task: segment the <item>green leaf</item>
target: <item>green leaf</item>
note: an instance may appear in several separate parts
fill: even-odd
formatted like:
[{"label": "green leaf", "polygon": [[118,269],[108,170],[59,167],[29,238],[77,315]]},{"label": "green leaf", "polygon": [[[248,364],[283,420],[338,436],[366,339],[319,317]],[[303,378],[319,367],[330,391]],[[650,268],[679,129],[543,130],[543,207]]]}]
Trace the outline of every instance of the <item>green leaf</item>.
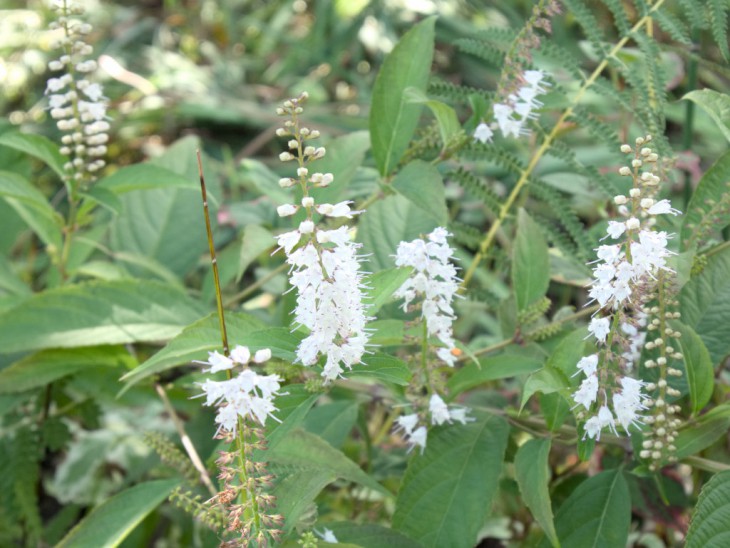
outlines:
[{"label": "green leaf", "polygon": [[394,269],[383,270],[369,275],[365,277],[365,285],[371,289],[366,290],[367,296],[365,302],[368,306],[367,313],[372,316],[375,316],[382,306],[391,300],[393,293],[400,288],[410,275],[412,271],[410,268],[392,268]]},{"label": "green leaf", "polygon": [[327,485],[338,479],[342,479],[360,484],[383,496],[391,497],[391,494],[342,453],[314,434],[300,430],[293,430],[280,440],[274,448],[270,447],[265,453],[269,468],[278,480],[272,491],[277,501],[277,512],[285,516],[284,530],[287,534],[297,522],[298,518],[320,491]]},{"label": "green leaf", "polygon": [[[706,233],[706,228],[711,227],[713,231],[720,230],[730,223],[730,217],[727,213],[727,207],[722,208],[722,203],[727,203],[728,197],[728,188],[730,168],[730,150],[720,158],[705,172],[693,193],[684,216],[681,232],[681,246],[683,250],[691,249],[695,243],[701,227],[702,233]],[[710,222],[709,227],[702,224]]]},{"label": "green leaf", "polygon": [[513,251],[512,280],[518,311],[523,311],[540,298],[544,297],[547,291],[550,279],[548,248],[540,228],[521,207],[518,213],[517,232],[515,239]]},{"label": "green leaf", "polygon": [[[347,199],[349,186],[355,176],[357,169],[362,165],[367,151],[370,147],[370,136],[368,131],[356,131],[336,138],[326,145],[327,152],[325,157],[317,161],[317,171],[324,173],[332,173],[335,181],[328,187],[317,190],[317,203],[335,203]],[[277,205],[282,202],[276,202]]]},{"label": "green leaf", "polygon": [[567,376],[561,371],[552,367],[546,366],[541,369],[531,374],[526,381],[523,390],[520,411],[522,410],[529,399],[537,392],[548,394],[556,392],[560,392],[570,387],[570,382]]},{"label": "green leaf", "polygon": [[376,320],[368,324],[368,329],[372,329],[372,335],[370,340],[370,344],[381,346],[392,346],[401,344],[405,335],[405,323],[401,320],[392,320]]},{"label": "green leaf", "polygon": [[575,330],[564,337],[557,346],[548,359],[547,366],[560,371],[569,379],[577,372],[577,364],[581,358],[589,354],[586,350],[586,345],[593,345],[585,340],[588,333],[586,328],[582,327]]},{"label": "green leaf", "polygon": [[707,265],[701,273],[689,281],[683,288],[679,296],[682,323],[694,329],[701,338],[706,346],[713,364],[718,365],[730,352],[730,250],[726,250],[709,258]]},{"label": "green leaf", "polygon": [[696,104],[705,111],[716,124],[729,143],[730,141],[730,95],[709,89],[691,91],[683,96],[681,100],[689,100]]},{"label": "green leaf", "polygon": [[570,405],[563,394],[554,392],[549,394],[539,394],[538,399],[539,399],[540,409],[547,425],[551,432],[555,432],[560,429],[570,412]]},{"label": "green leaf", "polygon": [[699,335],[691,328],[678,321],[674,321],[670,324],[673,329],[678,331],[682,334],[678,342],[684,357],[692,412],[697,413],[709,402],[713,392],[714,384],[714,369],[708,351]]},{"label": "green leaf", "polygon": [[478,534],[496,493],[509,431],[508,425],[502,418],[474,411],[476,421],[465,425],[454,424],[430,429],[426,449],[423,455],[415,454],[410,461],[399,491],[392,522],[393,528],[420,542],[424,547],[459,546],[470,547],[476,544]]},{"label": "green leaf", "polygon": [[320,405],[311,409],[304,421],[303,425],[306,430],[320,437],[336,448],[342,447],[357,421],[359,404],[355,401],[347,400]]},{"label": "green leaf", "polygon": [[114,547],[119,545],[134,529],[140,522],[162,502],[181,481],[175,480],[159,480],[142,483],[121,492],[106,501],[96,508],[68,533],[64,539],[58,544],[56,548],[73,548]]},{"label": "green leaf", "polygon": [[9,393],[20,392],[44,386],[63,377],[83,371],[92,369],[122,367],[129,368],[134,364],[134,360],[122,346],[100,346],[69,349],[54,349],[44,350],[26,357],[12,364],[0,372],[0,393]]},{"label": "green leaf", "polygon": [[[218,315],[214,313],[188,326],[177,335],[161,350],[120,379],[133,384],[147,377],[186,363],[207,358],[207,352],[215,350],[221,351],[222,345]],[[260,320],[246,313],[229,313],[225,315],[228,338],[231,348],[239,344],[251,347],[251,349],[271,348],[272,355],[288,361],[293,361],[295,350],[299,340],[295,335],[286,330],[282,333],[282,328],[267,328]]]},{"label": "green leaf", "polygon": [[32,292],[29,286],[21,280],[14,270],[13,266],[9,258],[4,255],[0,255],[0,290],[6,291],[14,295],[23,296],[29,296]]},{"label": "green leaf", "polygon": [[716,442],[721,436],[726,435],[730,426],[730,405],[723,405],[716,407],[700,417],[695,421],[689,423],[679,431],[675,444],[677,448],[675,455],[680,459],[696,454]]},{"label": "green leaf", "polygon": [[62,244],[62,236],[61,229],[63,221],[59,214],[52,208],[43,194],[24,178],[12,172],[0,171],[0,194],[24,221],[38,236],[45,244],[55,246],[59,251]]},{"label": "green leaf", "polygon": [[373,204],[368,210],[367,215],[363,216],[358,229],[358,238],[363,245],[362,253],[369,256],[367,266],[374,272],[395,266],[394,257],[398,244],[402,241],[411,241],[434,230],[439,225],[434,219],[423,214],[423,211],[405,197],[398,195],[388,197]]},{"label": "green leaf", "polygon": [[627,484],[620,469],[605,471],[582,482],[561,506],[555,520],[556,531],[562,545],[568,547],[588,546],[596,548],[613,548],[626,545],[631,521],[631,499]]},{"label": "green leaf", "polygon": [[376,524],[358,524],[350,522],[346,522],[332,523],[328,522],[322,525],[332,531],[340,543],[348,543],[365,548],[380,548],[387,547],[410,548],[421,548],[420,544],[393,530]]},{"label": "green leaf", "polygon": [[124,280],[91,282],[46,291],[32,296],[20,305],[0,314],[0,352],[19,352],[49,348],[69,348],[73,347],[158,341],[174,337],[188,324],[194,321],[203,314],[201,306],[179,290],[157,282]]},{"label": "green leaf", "polygon": [[448,218],[444,187],[441,175],[436,167],[421,160],[415,160],[406,165],[395,177],[391,186],[400,194],[407,198],[440,226],[446,226]]},{"label": "green leaf", "polygon": [[406,95],[412,102],[422,104],[428,107],[436,118],[438,125],[443,145],[445,147],[452,143],[457,136],[462,133],[462,129],[455,111],[453,108],[440,101],[429,99],[427,95],[421,90],[414,88],[407,88]]},{"label": "green leaf", "polygon": [[685,548],[724,548],[730,545],[730,529],[728,525],[730,521],[730,471],[726,471],[714,475],[707,484],[703,486],[695,508],[685,542]]},{"label": "green leaf", "polygon": [[376,355],[367,356],[363,359],[364,363],[355,367],[350,371],[346,372],[347,378],[366,377],[376,379],[381,381],[403,386],[407,386],[411,378],[412,374],[407,364],[398,358],[383,354],[374,354]]},{"label": "green leaf", "polygon": [[416,25],[405,35],[386,58],[376,79],[373,90],[369,124],[372,146],[372,153],[381,175],[386,176],[396,168],[416,128],[420,114],[421,106],[408,101],[404,91],[411,86],[425,93],[430,72],[434,45],[434,32],[435,18],[431,17]]},{"label": "green leaf", "polygon": [[[300,428],[313,405],[318,401],[320,394],[308,392],[303,384],[287,384],[286,393],[276,397],[276,404],[277,410],[274,416],[282,422],[267,421],[267,434],[268,450],[273,448],[293,430]],[[254,460],[266,460],[266,451],[256,450]]]},{"label": "green leaf", "polygon": [[245,227],[243,233],[237,274],[236,275],[236,282],[240,281],[241,278],[248,267],[261,253],[273,247],[275,242],[274,237],[268,230],[258,225],[250,224]]},{"label": "green leaf", "polygon": [[43,136],[39,135],[27,134],[19,132],[5,132],[0,135],[0,145],[5,146],[26,153],[39,159],[55,171],[59,177],[63,177],[65,173],[63,166],[65,162],[64,156],[60,154],[58,147],[54,142]]},{"label": "green leaf", "polygon": [[487,382],[516,376],[534,372],[543,366],[543,361],[534,357],[505,352],[507,353],[480,359],[478,364],[470,363],[456,371],[454,375],[448,380],[447,385],[450,396],[454,396]]},{"label": "green leaf", "polygon": [[548,462],[551,444],[550,439],[533,439],[524,443],[518,450],[514,458],[515,475],[523,500],[554,546],[560,546],[555,529],[549,491],[550,472]]},{"label": "green leaf", "polygon": [[151,163],[142,163],[124,167],[118,170],[111,175],[99,181],[95,186],[111,191],[118,195],[137,190],[162,189],[166,188],[183,189],[194,192],[197,198],[200,192],[199,180]]},{"label": "green leaf", "polygon": [[[201,194],[192,190],[192,186],[169,185],[159,188],[129,191],[121,196],[124,214],[116,217],[111,225],[110,236],[110,246],[114,252],[125,252],[153,258],[180,277],[185,276],[198,262],[201,255],[207,251],[207,242]],[[151,165],[176,173],[179,179],[186,179],[192,182],[199,182],[195,150],[201,146],[197,138],[188,137],[176,142]],[[215,178],[209,178],[208,199],[210,207],[216,192]],[[215,223],[215,208],[211,208],[212,223]]]}]

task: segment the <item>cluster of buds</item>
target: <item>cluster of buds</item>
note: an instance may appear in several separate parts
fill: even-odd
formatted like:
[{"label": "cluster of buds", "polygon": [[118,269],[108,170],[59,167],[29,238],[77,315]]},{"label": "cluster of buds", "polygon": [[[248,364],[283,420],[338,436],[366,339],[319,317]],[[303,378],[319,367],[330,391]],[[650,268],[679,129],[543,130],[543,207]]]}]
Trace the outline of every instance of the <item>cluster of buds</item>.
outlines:
[{"label": "cluster of buds", "polygon": [[[665,458],[662,448],[672,451],[677,422],[666,417],[679,410],[679,406],[667,404],[666,396],[679,396],[679,391],[667,385],[667,375],[681,376],[680,369],[667,367],[667,357],[682,359],[681,353],[667,344],[665,339],[680,335],[667,324],[667,320],[678,318],[678,313],[668,311],[674,302],[668,294],[674,272],[667,265],[667,260],[673,253],[667,249],[670,234],[654,229],[658,215],[678,215],[667,199],[657,200],[660,178],[656,173],[659,157],[649,146],[651,136],[637,138],[634,147],[624,143],[621,152],[634,155],[630,165],[620,168],[619,173],[632,178],[633,183],[628,196],[620,195],[613,198],[621,219],[609,221],[606,238],[620,241],[599,246],[593,271],[595,278],[588,295],[602,307],[588,327],[600,351],[579,360],[577,373],[585,375],[581,385],[573,395],[577,407],[584,407],[578,417],[585,419],[584,437],[599,439],[604,428],[616,434],[618,424],[628,433],[631,426],[662,423],[653,433],[661,439],[645,441],[641,457],[658,462]],[[659,351],[660,356],[643,364],[648,369],[659,367],[659,379],[657,383],[634,379],[629,376],[643,349]],[[659,328],[659,338],[650,340],[651,334]],[[647,394],[659,390],[655,400]]]},{"label": "cluster of buds", "polygon": [[63,131],[61,153],[69,157],[69,161],[65,164],[66,178],[77,182],[83,186],[93,181],[105,162],[102,157],[106,155],[108,138],[107,102],[100,84],[92,82],[86,77],[97,69],[97,61],[85,59],[94,51],[84,40],[93,28],[88,24],[74,18],[83,13],[83,9],[69,0],[59,0],[53,7],[57,14],[56,20],[50,24],[50,29],[61,33],[55,45],[62,52],[59,58],[48,63],[49,69],[63,74],[47,80],[46,93],[49,98],[50,115],[56,122],[58,129]]},{"label": "cluster of buds", "polygon": [[323,229],[315,224],[315,214],[330,218],[349,218],[362,212],[352,210],[350,200],[334,204],[318,204],[310,193],[312,189],[326,187],[333,182],[333,174],[310,171],[311,163],[325,156],[325,148],[307,145],[305,141],[319,137],[319,132],[300,125],[300,116],[308,94],[304,93],[298,97],[288,100],[277,110],[277,114],[288,117],[283,126],[277,130],[277,135],[289,138],[287,151],[280,154],[282,162],[297,161],[297,178],[282,178],[279,183],[283,188],[299,185],[303,196],[300,204],[285,204],[278,207],[276,212],[282,217],[292,216],[303,209],[305,217],[295,230],[277,236],[278,248],[283,249],[291,266],[290,283],[298,292],[297,305],[294,312],[296,324],[306,327],[310,332],[297,348],[297,360],[306,366],[314,365],[322,355],[327,359],[322,374],[326,382],[334,381],[344,372],[343,365],[349,369],[354,365],[360,363],[370,336],[366,328],[368,320],[363,303],[363,274],[360,269],[359,244],[352,241],[348,227],[344,225],[334,229]]}]

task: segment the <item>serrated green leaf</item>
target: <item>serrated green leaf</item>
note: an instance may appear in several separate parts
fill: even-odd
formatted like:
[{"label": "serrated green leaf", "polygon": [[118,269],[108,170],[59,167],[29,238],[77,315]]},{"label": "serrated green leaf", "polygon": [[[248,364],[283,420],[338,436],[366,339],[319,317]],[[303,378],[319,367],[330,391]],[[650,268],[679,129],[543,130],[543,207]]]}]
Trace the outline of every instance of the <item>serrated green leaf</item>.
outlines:
[{"label": "serrated green leaf", "polygon": [[355,401],[337,401],[317,406],[310,410],[303,423],[304,429],[320,437],[331,445],[336,448],[341,448],[357,421],[359,404]]},{"label": "serrated green leaf", "polygon": [[398,495],[393,521],[393,528],[420,542],[424,547],[470,547],[476,544],[478,534],[496,492],[509,431],[508,425],[502,418],[473,411],[476,421],[466,425],[454,424],[430,429],[426,448],[423,455],[416,454],[411,458]]},{"label": "serrated green leaf", "polygon": [[179,290],[157,282],[124,280],[120,281],[97,281],[50,290],[34,295],[17,307],[0,314],[0,352],[8,353],[51,348],[64,348],[163,340],[175,337],[186,325],[201,317],[203,308],[198,303]]},{"label": "serrated green leaf", "polygon": [[280,440],[274,448],[270,447],[265,453],[269,468],[275,474],[277,481],[271,493],[277,498],[277,512],[285,516],[284,531],[289,532],[297,522],[300,515],[323,488],[337,479],[342,479],[357,483],[387,497],[392,495],[342,453],[314,434],[301,430],[293,430]]},{"label": "serrated green leaf", "polygon": [[547,366],[531,374],[526,381],[524,386],[520,408],[521,411],[529,399],[536,393],[550,394],[556,392],[560,392],[570,387],[570,383],[567,376],[560,370]]},{"label": "serrated green leaf", "polygon": [[577,381],[577,377],[571,377],[577,372],[577,364],[581,358],[587,356],[586,346],[592,344],[585,341],[588,333],[586,328],[582,327],[575,330],[564,337],[549,357],[546,365],[560,371],[569,379],[573,378]]},{"label": "serrated green leaf", "polygon": [[129,368],[133,366],[134,360],[124,348],[119,346],[102,346],[67,349],[54,349],[44,350],[26,357],[12,364],[0,372],[0,393],[9,393],[20,392],[40,387],[64,377],[89,369],[122,367]]},{"label": "serrated green leaf", "polygon": [[713,366],[719,364],[730,352],[730,249],[712,256],[702,272],[685,284],[679,296],[682,323],[694,329],[701,338],[709,351]]},{"label": "serrated green leaf", "polygon": [[730,424],[730,405],[720,405],[701,416],[695,421],[689,423],[679,431],[678,435],[675,441],[676,450],[675,454],[678,460],[698,453],[711,445],[722,436],[727,434]]},{"label": "serrated green leaf", "polygon": [[407,198],[440,226],[446,226],[448,218],[444,187],[441,175],[436,167],[421,160],[415,160],[406,165],[395,177],[391,185],[398,193]]},{"label": "serrated green leaf", "polygon": [[260,255],[265,251],[273,247],[275,243],[274,237],[270,231],[258,225],[250,224],[244,228],[241,245],[238,268],[235,280],[239,281],[250,264]]},{"label": "serrated green leaf", "polygon": [[141,163],[124,167],[99,181],[93,186],[110,191],[117,195],[133,191],[166,188],[184,189],[194,192],[197,198],[200,192],[199,180],[151,163]]},{"label": "serrated green leaf", "polygon": [[366,356],[363,360],[363,364],[353,367],[352,371],[345,372],[348,378],[365,377],[376,379],[381,381],[403,386],[407,386],[411,378],[412,374],[406,363],[399,359],[385,354],[377,354],[370,356]]},{"label": "serrated green leaf", "polygon": [[[123,252],[151,257],[182,278],[198,263],[201,255],[208,250],[201,194],[190,187],[172,185],[159,188],[129,191],[120,196],[124,213],[115,218],[110,227],[110,246],[113,252]],[[199,180],[197,168],[196,151],[200,146],[198,138],[187,137],[177,141],[161,156],[154,159],[154,165],[176,173],[179,177],[195,182]],[[212,204],[217,188],[215,178],[208,178],[208,197],[211,219],[215,226],[216,211]]]},{"label": "serrated green leaf", "polygon": [[61,227],[63,222],[60,216],[51,206],[41,192],[34,187],[30,182],[15,173],[0,170],[0,197],[4,198],[7,202],[23,220],[38,236],[45,244],[54,246],[60,250],[62,239]]},{"label": "serrated green leaf", "polygon": [[[186,327],[161,350],[135,369],[120,379],[132,385],[147,377],[192,361],[206,359],[207,352],[215,350],[221,351],[222,346],[220,330],[217,314],[212,314]],[[296,347],[301,339],[296,335],[283,328],[267,328],[260,320],[246,313],[227,313],[225,317],[229,343],[232,348],[237,345],[249,346],[253,350],[270,347],[272,355],[286,361],[294,361]]]},{"label": "serrated green leaf", "polygon": [[627,484],[620,469],[603,472],[582,482],[561,506],[556,516],[555,523],[558,538],[563,546],[588,546],[596,548],[613,548],[626,545],[631,521],[631,499]]},{"label": "serrated green leaf", "polygon": [[518,213],[518,226],[513,249],[512,280],[518,311],[523,311],[536,301],[545,296],[550,280],[550,269],[547,244],[540,228],[521,207]]},{"label": "serrated green leaf", "polygon": [[164,501],[174,488],[179,484],[181,480],[160,480],[147,482],[137,485],[119,493],[106,501],[96,508],[71,530],[57,546],[59,548],[114,547],[119,545],[145,517]]},{"label": "serrated green leaf", "polygon": [[538,439],[527,440],[518,450],[514,458],[515,475],[523,500],[536,520],[542,528],[553,546],[560,547],[553,521],[553,514],[551,505],[549,489],[550,473],[548,460],[550,451],[551,443],[549,439]]},{"label": "serrated green leaf", "polygon": [[670,322],[670,326],[681,333],[681,338],[677,341],[683,354],[691,405],[693,413],[698,413],[709,401],[712,395],[714,386],[714,371],[707,348],[697,333],[691,328],[678,321]]},{"label": "serrated green leaf", "polygon": [[53,141],[43,136],[10,131],[0,134],[0,145],[8,147],[26,153],[39,159],[55,171],[59,177],[63,177],[65,173],[63,167],[65,161],[64,157],[60,154],[58,147]]},{"label": "serrated green leaf", "polygon": [[522,375],[536,371],[543,366],[543,361],[534,357],[518,355],[507,352],[500,355],[480,359],[479,364],[469,363],[456,371],[447,383],[448,390],[451,397],[490,381]]},{"label": "serrated green leaf", "polygon": [[367,313],[372,316],[375,316],[381,307],[391,299],[393,294],[408,278],[412,271],[410,268],[394,268],[376,272],[365,277],[365,285],[370,288],[366,290],[367,297],[365,301],[367,308]]},{"label": "serrated green leaf", "polygon": [[685,548],[724,548],[730,545],[730,500],[730,471],[726,471],[714,475],[703,487],[693,513],[692,518],[685,542]]},{"label": "serrated green leaf", "polygon": [[322,525],[333,531],[333,532],[340,543],[348,543],[365,548],[381,548],[385,547],[410,548],[421,548],[420,544],[393,530],[376,524],[358,524],[350,522],[342,522],[334,523],[328,522]]},{"label": "serrated green leaf", "polygon": [[547,425],[551,432],[556,432],[563,424],[565,420],[570,413],[570,405],[564,396],[558,393],[552,393],[548,394],[538,394],[540,409]]},{"label": "serrated green leaf", "polygon": [[435,18],[431,17],[416,25],[401,39],[384,61],[376,79],[373,89],[369,123],[373,156],[381,175],[386,176],[396,168],[416,128],[422,107],[409,102],[404,92],[407,88],[412,87],[425,92],[430,72],[434,45],[434,32]]},{"label": "serrated green leaf", "polygon": [[681,100],[689,100],[696,104],[706,112],[715,123],[728,141],[730,143],[730,95],[709,89],[691,91],[683,96]]},{"label": "serrated green leaf", "polygon": [[730,223],[730,217],[727,213],[727,207],[712,211],[722,202],[727,201],[730,179],[730,150],[719,159],[705,172],[693,193],[684,216],[681,231],[681,246],[683,250],[691,249],[696,242],[696,237],[703,222],[712,221],[712,230],[720,230]]},{"label": "serrated green leaf", "polygon": [[421,90],[414,88],[407,88],[405,92],[410,101],[425,105],[431,110],[437,121],[442,141],[444,147],[448,146],[462,131],[461,125],[454,109],[441,101],[429,99],[427,95]]},{"label": "serrated green leaf", "polygon": [[362,253],[369,256],[367,266],[374,272],[395,266],[394,258],[398,244],[402,241],[411,241],[434,230],[439,225],[434,219],[423,214],[422,210],[406,198],[398,195],[388,197],[373,204],[368,210],[367,215],[363,216],[358,229],[357,237],[363,245]]}]

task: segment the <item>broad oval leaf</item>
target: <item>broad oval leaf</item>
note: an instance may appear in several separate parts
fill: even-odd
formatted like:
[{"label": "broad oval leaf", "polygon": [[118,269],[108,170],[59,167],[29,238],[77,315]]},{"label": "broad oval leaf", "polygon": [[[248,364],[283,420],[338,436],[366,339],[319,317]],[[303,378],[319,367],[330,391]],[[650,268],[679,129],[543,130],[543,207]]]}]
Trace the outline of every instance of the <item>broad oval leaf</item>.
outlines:
[{"label": "broad oval leaf", "polygon": [[719,364],[724,357],[730,354],[730,250],[726,250],[711,257],[703,271],[684,286],[679,296],[682,322],[693,329],[701,337],[709,352],[713,365]]},{"label": "broad oval leaf", "polygon": [[160,504],[181,481],[175,480],[159,480],[142,483],[121,492],[106,501],[96,508],[71,530],[56,547],[61,548],[117,547],[144,518]]},{"label": "broad oval leaf", "polygon": [[730,142],[730,95],[709,89],[695,90],[684,95],[681,99],[691,101],[699,106],[711,117],[727,140]]},{"label": "broad oval leaf", "polygon": [[588,546],[596,548],[613,548],[626,545],[631,521],[631,498],[627,483],[620,468],[603,472],[582,482],[561,506],[555,520],[557,535],[562,545],[568,547]]},{"label": "broad oval leaf", "polygon": [[8,147],[26,153],[39,159],[55,171],[59,177],[63,177],[65,173],[63,166],[65,161],[64,157],[60,154],[58,146],[51,140],[41,135],[29,134],[13,131],[9,131],[0,135],[0,145]]},{"label": "broad oval leaf", "polygon": [[68,349],[49,349],[38,352],[24,358],[12,364],[0,372],[0,393],[15,393],[40,387],[59,379],[89,369],[122,367],[129,368],[134,364],[134,360],[122,346],[102,346],[100,347],[87,347]]},{"label": "broad oval leaf", "polygon": [[691,328],[677,321],[671,323],[672,328],[682,334],[678,342],[683,355],[692,410],[693,413],[698,413],[709,401],[712,395],[714,387],[714,371],[708,350],[699,335]]},{"label": "broad oval leaf", "polygon": [[367,313],[373,317],[381,307],[391,299],[394,292],[399,289],[402,285],[409,277],[411,273],[411,268],[395,268],[384,270],[365,276],[366,296],[365,302],[367,307]]},{"label": "broad oval leaf", "polygon": [[708,222],[712,231],[717,231],[730,224],[730,217],[727,213],[727,204],[730,179],[730,150],[713,164],[704,174],[693,194],[683,218],[681,233],[681,249],[686,250],[690,249],[697,243],[696,239],[700,231],[706,232]]},{"label": "broad oval leaf", "polygon": [[6,353],[53,348],[64,348],[165,340],[174,337],[187,325],[198,319],[203,313],[202,306],[180,290],[158,282],[125,280],[121,281],[97,281],[44,291],[29,298],[18,306],[0,314],[0,352]]},{"label": "broad oval leaf", "polygon": [[721,436],[726,435],[730,426],[730,405],[721,405],[702,415],[695,421],[689,422],[686,426],[681,428],[675,442],[677,449],[675,455],[680,459],[696,454],[708,447],[718,440]]},{"label": "broad oval leaf", "polygon": [[145,190],[161,188],[181,188],[193,191],[198,195],[200,188],[198,180],[151,163],[142,163],[124,167],[98,182],[95,187],[106,189],[118,195],[136,190]]},{"label": "broad oval leaf", "polygon": [[410,548],[420,548],[420,544],[393,530],[383,526],[374,524],[358,524],[350,522],[345,522],[331,523],[327,522],[323,526],[333,531],[339,543],[349,543],[364,548],[380,548],[387,547]]},{"label": "broad oval leaf", "polygon": [[730,484],[730,470],[714,475],[707,484],[703,486],[695,509],[692,518],[686,539],[685,548],[725,548],[730,545]]},{"label": "broad oval leaf", "polygon": [[542,230],[528,215],[521,207],[518,213],[518,221],[517,232],[513,249],[512,280],[518,312],[524,311],[532,304],[546,294],[550,279],[550,268],[547,243],[542,235]]},{"label": "broad oval leaf", "polygon": [[476,421],[465,425],[456,424],[433,428],[429,431],[427,446],[423,455],[416,454],[411,458],[398,495],[392,526],[427,547],[471,547],[475,545],[478,533],[489,510],[497,488],[509,431],[508,425],[502,418],[474,411]]},{"label": "broad oval leaf", "polygon": [[374,355],[365,357],[362,364],[355,366],[352,370],[345,373],[348,378],[361,377],[367,377],[394,384],[403,386],[407,386],[411,378],[412,374],[406,363],[399,359],[385,354],[376,354]]},{"label": "broad oval leaf", "polygon": [[395,177],[391,185],[398,193],[405,197],[420,209],[422,213],[430,217],[440,226],[446,226],[448,218],[444,187],[441,175],[436,167],[421,160],[416,160],[406,165]]},{"label": "broad oval leaf", "polygon": [[373,90],[369,124],[370,130],[373,156],[381,175],[386,176],[396,168],[416,128],[422,107],[409,101],[405,93],[406,88],[412,87],[424,92],[427,84],[433,55],[435,18],[431,17],[416,25],[402,38],[385,60],[376,79]]},{"label": "broad oval leaf", "polygon": [[454,396],[487,382],[516,376],[531,373],[543,367],[543,360],[533,357],[508,352],[480,359],[478,364],[470,363],[459,369],[455,373],[447,382],[450,396]]},{"label": "broad oval leaf", "polygon": [[394,258],[398,244],[402,241],[411,241],[425,234],[432,232],[439,224],[434,219],[423,214],[422,210],[406,198],[400,195],[393,195],[377,202],[368,209],[367,215],[363,216],[358,229],[357,237],[363,245],[362,253],[368,256],[367,267],[375,272],[395,266]]},{"label": "broad oval leaf", "polygon": [[525,442],[517,451],[514,462],[515,470],[515,475],[523,500],[554,546],[560,546],[555,530],[549,490],[550,473],[548,463],[551,444],[550,440],[537,438]]}]

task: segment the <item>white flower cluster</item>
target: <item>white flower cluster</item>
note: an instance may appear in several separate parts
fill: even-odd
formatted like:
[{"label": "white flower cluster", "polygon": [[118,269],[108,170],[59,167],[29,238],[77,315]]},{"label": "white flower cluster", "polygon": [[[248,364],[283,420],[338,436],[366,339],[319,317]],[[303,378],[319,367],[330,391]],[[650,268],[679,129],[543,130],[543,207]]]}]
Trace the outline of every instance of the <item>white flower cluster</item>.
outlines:
[{"label": "white flower cluster", "polygon": [[[449,407],[438,394],[433,394],[429,401],[429,411],[432,425],[441,425],[445,423],[451,424],[454,421],[464,424],[474,421],[474,418],[467,416],[469,409],[465,407],[457,406]],[[413,414],[403,415],[396,419],[396,423],[395,432],[402,432],[403,436],[409,447],[409,452],[416,446],[421,447],[421,454],[426,447],[427,437],[427,427],[419,424],[419,417],[417,413],[411,413]]]},{"label": "white flower cluster", "polygon": [[455,318],[452,301],[458,290],[458,279],[456,275],[456,269],[450,261],[453,257],[453,249],[449,246],[447,238],[450,234],[443,228],[439,227],[427,236],[428,241],[417,239],[410,242],[401,242],[398,247],[395,262],[398,267],[408,266],[413,268],[413,273],[394,294],[395,297],[404,299],[403,310],[407,311],[409,304],[418,296],[423,296],[421,311],[422,317],[426,322],[428,334],[437,337],[445,347],[437,349],[437,356],[453,368],[457,353],[452,331],[452,324]]},{"label": "white flower cluster", "polygon": [[[290,284],[297,289],[298,296],[294,322],[309,329],[309,334],[297,347],[297,358],[305,366],[315,365],[321,355],[327,356],[322,376],[328,381],[336,380],[343,372],[343,365],[349,369],[354,365],[360,363],[369,339],[366,325],[370,318],[366,315],[363,303],[363,274],[360,268],[358,252],[360,245],[352,241],[347,226],[326,230],[317,227],[313,219],[315,213],[332,218],[349,218],[363,212],[351,210],[349,201],[332,204],[317,204],[309,193],[312,188],[328,186],[334,180],[331,173],[310,173],[307,164],[325,155],[325,149],[304,145],[305,139],[318,137],[319,133],[300,126],[297,116],[302,112],[301,104],[307,97],[303,95],[288,101],[276,112],[293,117],[276,133],[281,136],[292,136],[288,146],[296,155],[286,151],[279,156],[283,161],[298,160],[297,179],[283,178],[279,183],[284,188],[299,184],[303,192],[302,205],[287,204],[277,207],[278,214],[283,217],[293,215],[302,208],[306,213],[306,220],[300,222],[298,229],[278,235],[277,242],[287,255],[287,262],[291,265]],[[304,245],[294,249],[303,239]]]},{"label": "white flower cluster", "polygon": [[[642,423],[640,414],[652,401],[641,392],[646,383],[622,375],[614,371],[600,368],[604,374],[598,375],[599,366],[616,359],[619,369],[630,371],[640,355],[646,336],[647,316],[640,306],[650,295],[660,270],[672,272],[667,265],[667,258],[673,253],[666,248],[670,237],[666,232],[652,230],[656,222],[655,215],[679,214],[668,201],[654,199],[660,179],[651,170],[641,171],[642,166],[655,164],[659,157],[647,147],[639,148],[652,139],[648,136],[637,140],[636,154],[630,166],[621,167],[620,174],[634,177],[634,186],[629,192],[629,197],[620,195],[613,198],[624,221],[609,221],[606,238],[623,239],[620,243],[602,245],[597,248],[598,264],[593,268],[594,278],[589,295],[608,315],[594,317],[587,328],[599,346],[605,346],[605,351],[582,358],[576,366],[586,376],[573,396],[576,406],[582,406],[589,412],[598,400],[599,388],[605,397],[596,414],[585,422],[585,436],[598,439],[604,427],[616,434],[616,422],[629,433],[629,426]],[[616,345],[619,340],[624,351],[617,356],[612,354],[611,346]],[[621,151],[628,154],[634,150],[628,145],[622,145]],[[613,411],[609,408],[608,393],[612,393],[611,402]]]},{"label": "white flower cluster", "polygon": [[[514,94],[510,94],[506,103],[497,103],[493,105],[495,123],[505,138],[510,136],[518,138],[522,135],[528,135],[530,130],[525,127],[528,120],[534,120],[538,117],[533,111],[544,104],[536,98],[546,93],[546,89],[550,84],[545,80],[546,74],[539,70],[527,70],[522,74],[522,79],[525,83]],[[480,122],[475,131],[473,138],[483,143],[491,141],[495,127]]]},{"label": "white flower cluster", "polygon": [[[236,376],[224,381],[215,381],[208,379],[200,385],[206,398],[205,406],[218,406],[215,422],[219,424],[219,432],[221,428],[235,434],[239,418],[256,420],[263,426],[268,417],[278,420],[272,413],[277,410],[273,403],[274,398],[279,394],[281,379],[278,375],[260,375],[249,368],[245,368]],[[236,366],[246,366],[250,361],[259,364],[271,358],[271,349],[258,350],[252,358],[249,348],[240,345],[235,347],[228,357],[216,352],[210,352],[208,361],[195,363],[211,366],[203,372],[215,373],[220,371],[231,370]]]},{"label": "white flower cluster", "polygon": [[85,38],[92,30],[90,25],[76,20],[71,16],[83,13],[82,9],[69,0],[55,4],[54,8],[58,14],[56,20],[49,25],[52,30],[62,30],[62,37],[58,40],[57,47],[63,49],[59,59],[48,62],[49,69],[53,71],[63,71],[62,75],[47,80],[46,93],[49,97],[50,116],[55,120],[59,130],[63,131],[61,153],[71,158],[64,166],[69,176],[83,183],[91,182],[95,177],[95,173],[105,166],[105,161],[101,158],[107,153],[108,131],[110,127],[107,121],[107,102],[100,84],[89,81],[85,76],[95,71],[97,67],[96,61],[83,59],[93,52],[92,47],[85,42]]}]

